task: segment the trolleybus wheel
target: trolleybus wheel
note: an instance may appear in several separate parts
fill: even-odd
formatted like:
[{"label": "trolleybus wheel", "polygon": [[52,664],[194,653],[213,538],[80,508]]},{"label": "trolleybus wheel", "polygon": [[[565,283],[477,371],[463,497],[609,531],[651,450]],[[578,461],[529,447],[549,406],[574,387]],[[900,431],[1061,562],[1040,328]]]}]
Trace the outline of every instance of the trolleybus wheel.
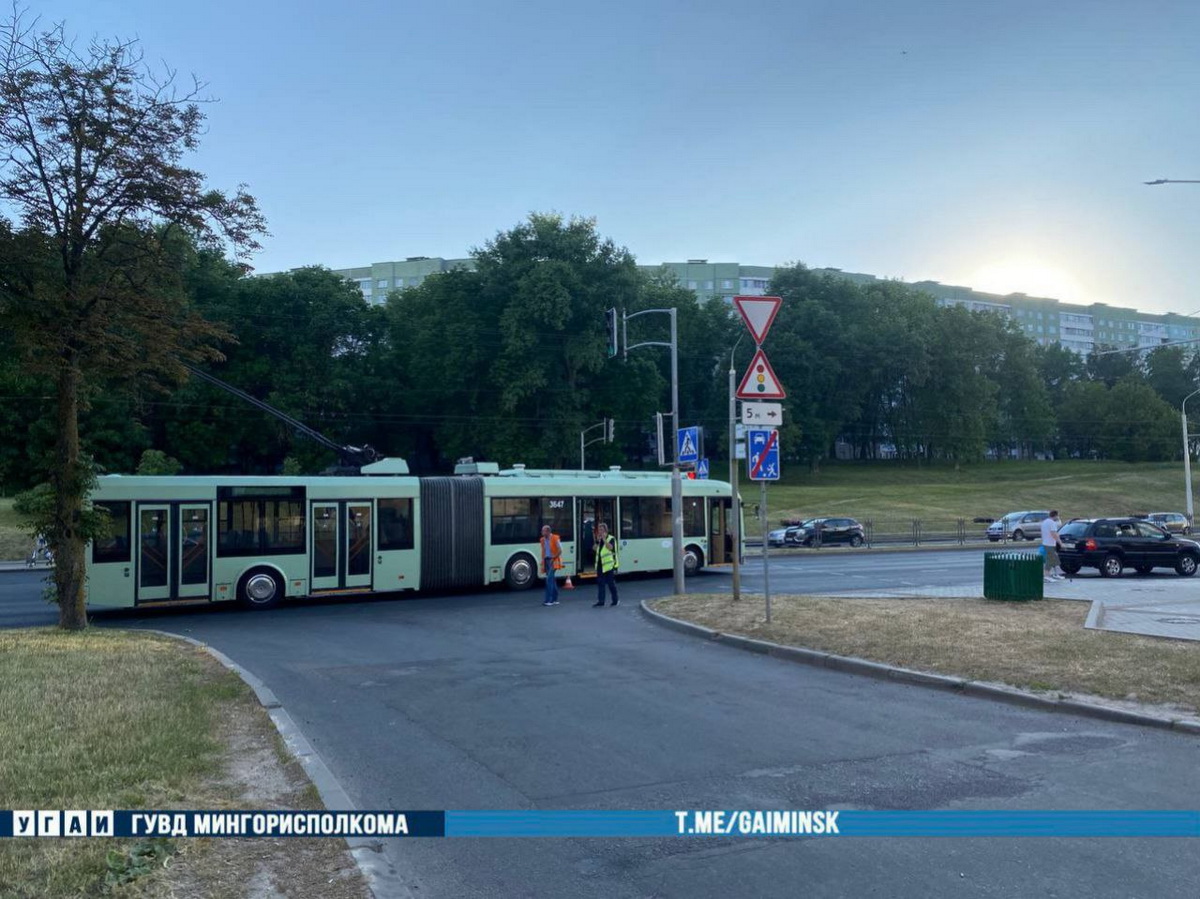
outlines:
[{"label": "trolleybus wheel", "polygon": [[537,562],[525,552],[512,557],[507,566],[505,576],[505,582],[508,588],[514,590],[523,590],[532,587],[536,581],[537,575]]},{"label": "trolleybus wheel", "polygon": [[698,573],[703,566],[704,562],[703,552],[700,548],[694,545],[688,545],[684,551],[684,563],[685,575],[692,576]]},{"label": "trolleybus wheel", "polygon": [[256,609],[265,609],[277,605],[283,597],[284,587],[278,574],[268,569],[254,569],[244,575],[238,586],[238,599],[244,607]]}]

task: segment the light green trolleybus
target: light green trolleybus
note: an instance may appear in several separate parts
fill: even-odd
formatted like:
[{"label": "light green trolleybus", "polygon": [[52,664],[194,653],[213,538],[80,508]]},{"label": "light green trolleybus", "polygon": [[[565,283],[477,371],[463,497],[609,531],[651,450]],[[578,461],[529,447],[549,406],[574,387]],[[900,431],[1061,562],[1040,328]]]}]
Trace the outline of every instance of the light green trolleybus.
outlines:
[{"label": "light green trolleybus", "polygon": [[[88,548],[86,602],[95,609],[232,601],[256,608],[271,607],[284,598],[385,592],[469,589],[502,582],[512,589],[526,589],[537,583],[540,527],[548,523],[562,539],[565,573],[584,578],[594,575],[594,526],[604,521],[620,540],[621,573],[671,571],[670,474],[657,472],[529,470],[520,465],[503,471],[494,463],[459,465],[453,477],[413,477],[400,459],[387,459],[362,467],[362,475],[296,477],[102,476],[91,500],[109,512],[111,529]],[[735,548],[730,484],[711,480],[683,480],[685,569],[693,574],[705,566],[731,564]]]}]

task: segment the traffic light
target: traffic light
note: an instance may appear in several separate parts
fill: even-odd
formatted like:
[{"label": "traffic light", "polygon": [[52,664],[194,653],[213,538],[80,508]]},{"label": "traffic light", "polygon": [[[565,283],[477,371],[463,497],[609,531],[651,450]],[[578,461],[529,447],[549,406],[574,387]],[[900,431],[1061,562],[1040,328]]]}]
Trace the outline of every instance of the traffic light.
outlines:
[{"label": "traffic light", "polygon": [[618,332],[618,315],[615,307],[606,311],[607,354],[609,358],[615,357],[618,353],[619,349]]},{"label": "traffic light", "polygon": [[688,471],[686,474],[687,479],[695,480],[697,476],[695,471]]},{"label": "traffic light", "polygon": [[606,442],[611,443],[614,441],[615,431],[615,421],[610,418],[605,420],[605,438]]}]

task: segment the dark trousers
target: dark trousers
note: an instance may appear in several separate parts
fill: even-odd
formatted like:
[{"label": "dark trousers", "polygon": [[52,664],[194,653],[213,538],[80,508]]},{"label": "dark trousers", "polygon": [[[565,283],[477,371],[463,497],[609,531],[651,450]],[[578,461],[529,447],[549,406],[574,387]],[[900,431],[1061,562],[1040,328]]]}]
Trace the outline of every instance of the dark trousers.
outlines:
[{"label": "dark trousers", "polygon": [[603,573],[597,573],[597,580],[598,590],[597,603],[603,606],[605,598],[605,592],[606,584],[610,595],[612,603],[615,605],[618,599],[617,589],[615,579],[615,571],[610,571]]}]

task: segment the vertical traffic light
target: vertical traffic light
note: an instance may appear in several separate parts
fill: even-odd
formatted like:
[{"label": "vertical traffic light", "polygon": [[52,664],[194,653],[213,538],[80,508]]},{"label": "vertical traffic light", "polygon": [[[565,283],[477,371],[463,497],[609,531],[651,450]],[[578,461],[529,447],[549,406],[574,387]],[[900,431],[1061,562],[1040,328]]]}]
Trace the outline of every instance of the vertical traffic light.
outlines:
[{"label": "vertical traffic light", "polygon": [[615,357],[618,353],[619,349],[618,332],[618,317],[616,308],[610,308],[606,313],[607,354],[609,358]]},{"label": "vertical traffic light", "polygon": [[613,442],[615,434],[615,422],[612,418],[605,419],[605,441],[609,443]]}]

